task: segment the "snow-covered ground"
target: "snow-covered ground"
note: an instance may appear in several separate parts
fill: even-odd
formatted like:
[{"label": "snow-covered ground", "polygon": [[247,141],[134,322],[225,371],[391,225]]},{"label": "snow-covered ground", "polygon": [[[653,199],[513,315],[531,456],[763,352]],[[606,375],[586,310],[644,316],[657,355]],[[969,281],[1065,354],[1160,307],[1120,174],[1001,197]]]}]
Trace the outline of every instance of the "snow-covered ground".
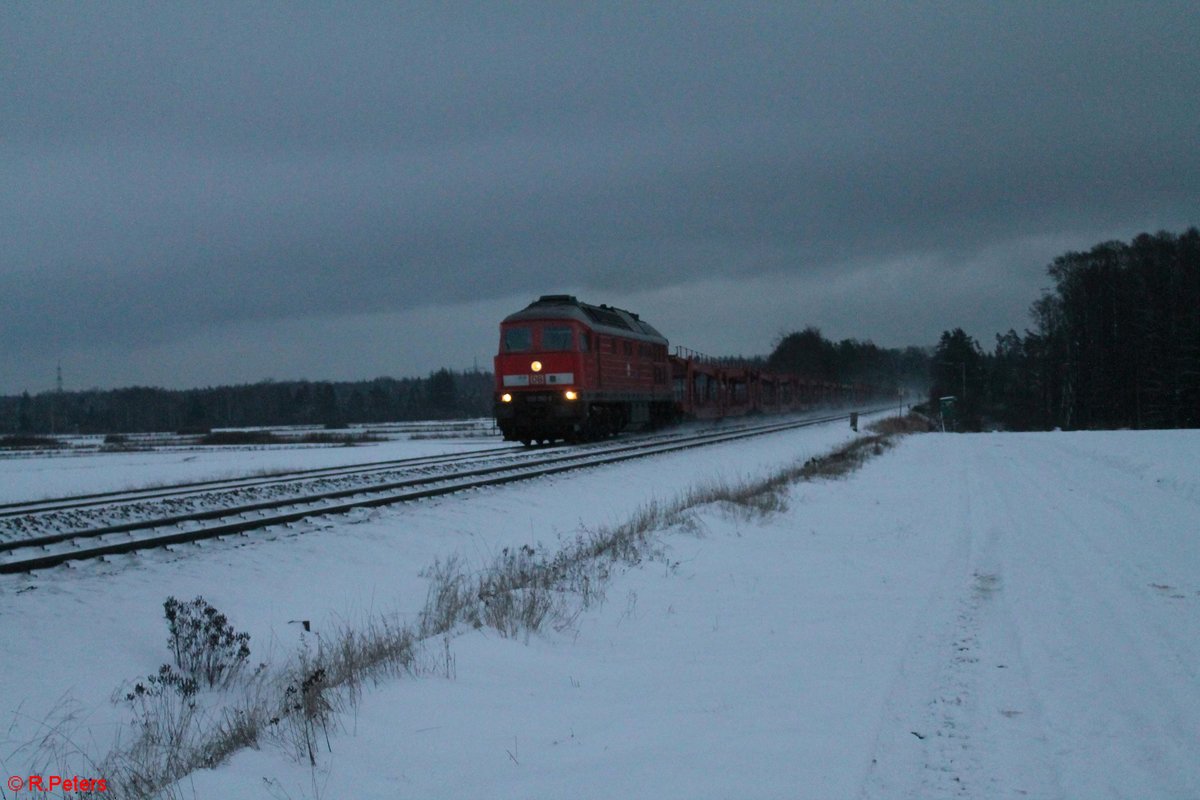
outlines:
[{"label": "snow-covered ground", "polygon": [[[315,772],[279,747],[244,752],[176,788],[182,798],[440,797],[1189,798],[1200,792],[1200,431],[910,436],[847,479],[797,484],[783,513],[753,520],[714,506],[698,510],[693,527],[664,532],[665,556],[616,575],[604,605],[581,614],[572,628],[514,642],[484,630],[464,632],[453,641],[454,676],[400,679],[366,690],[352,715],[340,718]],[[504,546],[532,543],[548,547],[580,530],[623,521],[637,506],[707,480],[751,476],[822,452],[850,436],[843,423],[314,524],[310,529],[115,560],[0,580],[0,772],[27,773],[25,743],[44,733],[39,724],[55,706],[75,714],[65,731],[90,752],[101,752],[128,712],[108,701],[115,687],[167,661],[161,601],[203,594],[251,636],[254,662],[293,653],[300,633],[288,620],[311,619],[317,631],[382,610],[414,615],[426,597],[420,569],[453,553],[479,565]]]}]

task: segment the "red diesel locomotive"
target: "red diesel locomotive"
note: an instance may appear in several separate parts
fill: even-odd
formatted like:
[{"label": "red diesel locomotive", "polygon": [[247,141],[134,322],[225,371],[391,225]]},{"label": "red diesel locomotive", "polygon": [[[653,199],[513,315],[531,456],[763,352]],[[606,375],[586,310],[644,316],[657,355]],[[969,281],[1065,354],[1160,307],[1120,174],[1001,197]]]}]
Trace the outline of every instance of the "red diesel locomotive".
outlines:
[{"label": "red diesel locomotive", "polygon": [[547,295],[501,321],[500,350],[494,361],[496,386],[495,419],[505,439],[530,444],[562,439],[573,441],[594,439],[630,428],[651,428],[683,418],[713,419],[750,414],[803,410],[816,405],[865,400],[870,391],[865,387],[812,381],[681,351],[669,356],[667,339],[632,312],[605,305],[592,306],[567,295]]},{"label": "red diesel locomotive", "polygon": [[502,320],[500,350],[495,359],[496,392],[495,417],[505,439],[526,443],[597,438],[631,427],[653,427],[670,420],[674,412],[666,338],[632,312],[603,305],[592,306],[567,295],[547,295]]}]

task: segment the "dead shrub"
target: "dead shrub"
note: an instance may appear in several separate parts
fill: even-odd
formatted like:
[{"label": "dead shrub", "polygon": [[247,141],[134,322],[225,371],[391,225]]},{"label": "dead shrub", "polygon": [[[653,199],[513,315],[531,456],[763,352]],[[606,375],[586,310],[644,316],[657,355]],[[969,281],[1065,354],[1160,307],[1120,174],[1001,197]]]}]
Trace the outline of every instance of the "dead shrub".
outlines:
[{"label": "dead shrub", "polygon": [[825,455],[812,458],[805,462],[800,470],[799,478],[805,480],[817,478],[834,478],[841,477],[860,467],[865,461],[868,454],[877,455],[892,445],[891,439],[883,434],[858,438],[841,447],[836,449]]},{"label": "dead shrub", "polygon": [[387,438],[371,432],[353,433],[310,432],[292,440],[298,443],[307,444],[322,444],[346,446],[354,446],[359,444],[374,443],[388,441]]},{"label": "dead shrub", "polygon": [[278,444],[285,441],[272,432],[264,430],[256,431],[214,431],[201,436],[196,442],[201,445],[216,446]]},{"label": "dead shrub", "polygon": [[188,602],[182,602],[171,596],[164,603],[164,615],[167,621],[170,635],[169,643],[178,668],[193,679],[203,678],[210,687],[228,685],[244,665],[250,653],[248,633],[235,631],[225,615],[199,596]]}]

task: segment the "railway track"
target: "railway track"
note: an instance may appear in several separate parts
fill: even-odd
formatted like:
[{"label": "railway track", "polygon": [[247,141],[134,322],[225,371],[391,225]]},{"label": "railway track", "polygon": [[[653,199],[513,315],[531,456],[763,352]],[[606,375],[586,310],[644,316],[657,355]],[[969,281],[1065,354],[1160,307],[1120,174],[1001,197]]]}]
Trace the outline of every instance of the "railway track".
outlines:
[{"label": "railway track", "polygon": [[[151,500],[176,499],[216,492],[226,492],[294,484],[300,482],[352,477],[368,477],[373,474],[453,465],[458,463],[524,457],[533,452],[527,447],[518,445],[478,449],[457,453],[383,460],[336,466],[274,471],[252,477],[238,477],[176,483],[166,483],[150,487],[44,498],[38,500],[0,503],[0,537],[4,520],[63,511],[76,511]],[[637,441],[647,438],[659,438],[677,435],[660,433],[626,436],[621,441]],[[554,449],[562,449],[571,445],[556,445]],[[577,445],[573,447],[593,447],[597,445]]]},{"label": "railway track", "polygon": [[0,503],[0,519],[67,510],[77,510],[130,502],[166,498],[175,498],[215,491],[226,491],[275,485],[305,480],[356,475],[498,457],[527,451],[521,446],[473,450],[461,453],[385,460],[335,467],[327,467],[282,471],[250,478],[215,479],[162,485],[149,488],[64,496],[33,501]]},{"label": "railway track", "polygon": [[[477,488],[521,481],[586,468],[844,420],[849,414],[840,413],[816,418],[765,423],[732,430],[721,430],[620,442],[596,447],[539,451],[530,458],[514,462],[464,468],[449,474],[429,475],[285,498],[64,532],[0,543],[0,575],[50,568],[65,563],[245,533],[269,527],[292,524],[308,518],[347,513],[351,511],[434,497]],[[103,494],[69,499],[73,502],[105,502]],[[179,492],[205,491],[196,484],[180,484]],[[154,491],[170,493],[165,486]],[[364,470],[372,465],[356,465]]]}]

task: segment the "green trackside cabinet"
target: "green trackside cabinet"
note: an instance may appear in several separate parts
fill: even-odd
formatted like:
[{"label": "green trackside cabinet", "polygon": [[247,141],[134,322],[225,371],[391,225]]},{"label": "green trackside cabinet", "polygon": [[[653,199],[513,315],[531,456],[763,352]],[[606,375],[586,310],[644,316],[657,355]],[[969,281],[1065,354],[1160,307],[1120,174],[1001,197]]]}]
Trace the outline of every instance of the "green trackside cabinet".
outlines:
[{"label": "green trackside cabinet", "polygon": [[954,424],[956,413],[956,396],[946,396],[939,399],[939,409],[942,421],[943,431],[954,428]]}]

